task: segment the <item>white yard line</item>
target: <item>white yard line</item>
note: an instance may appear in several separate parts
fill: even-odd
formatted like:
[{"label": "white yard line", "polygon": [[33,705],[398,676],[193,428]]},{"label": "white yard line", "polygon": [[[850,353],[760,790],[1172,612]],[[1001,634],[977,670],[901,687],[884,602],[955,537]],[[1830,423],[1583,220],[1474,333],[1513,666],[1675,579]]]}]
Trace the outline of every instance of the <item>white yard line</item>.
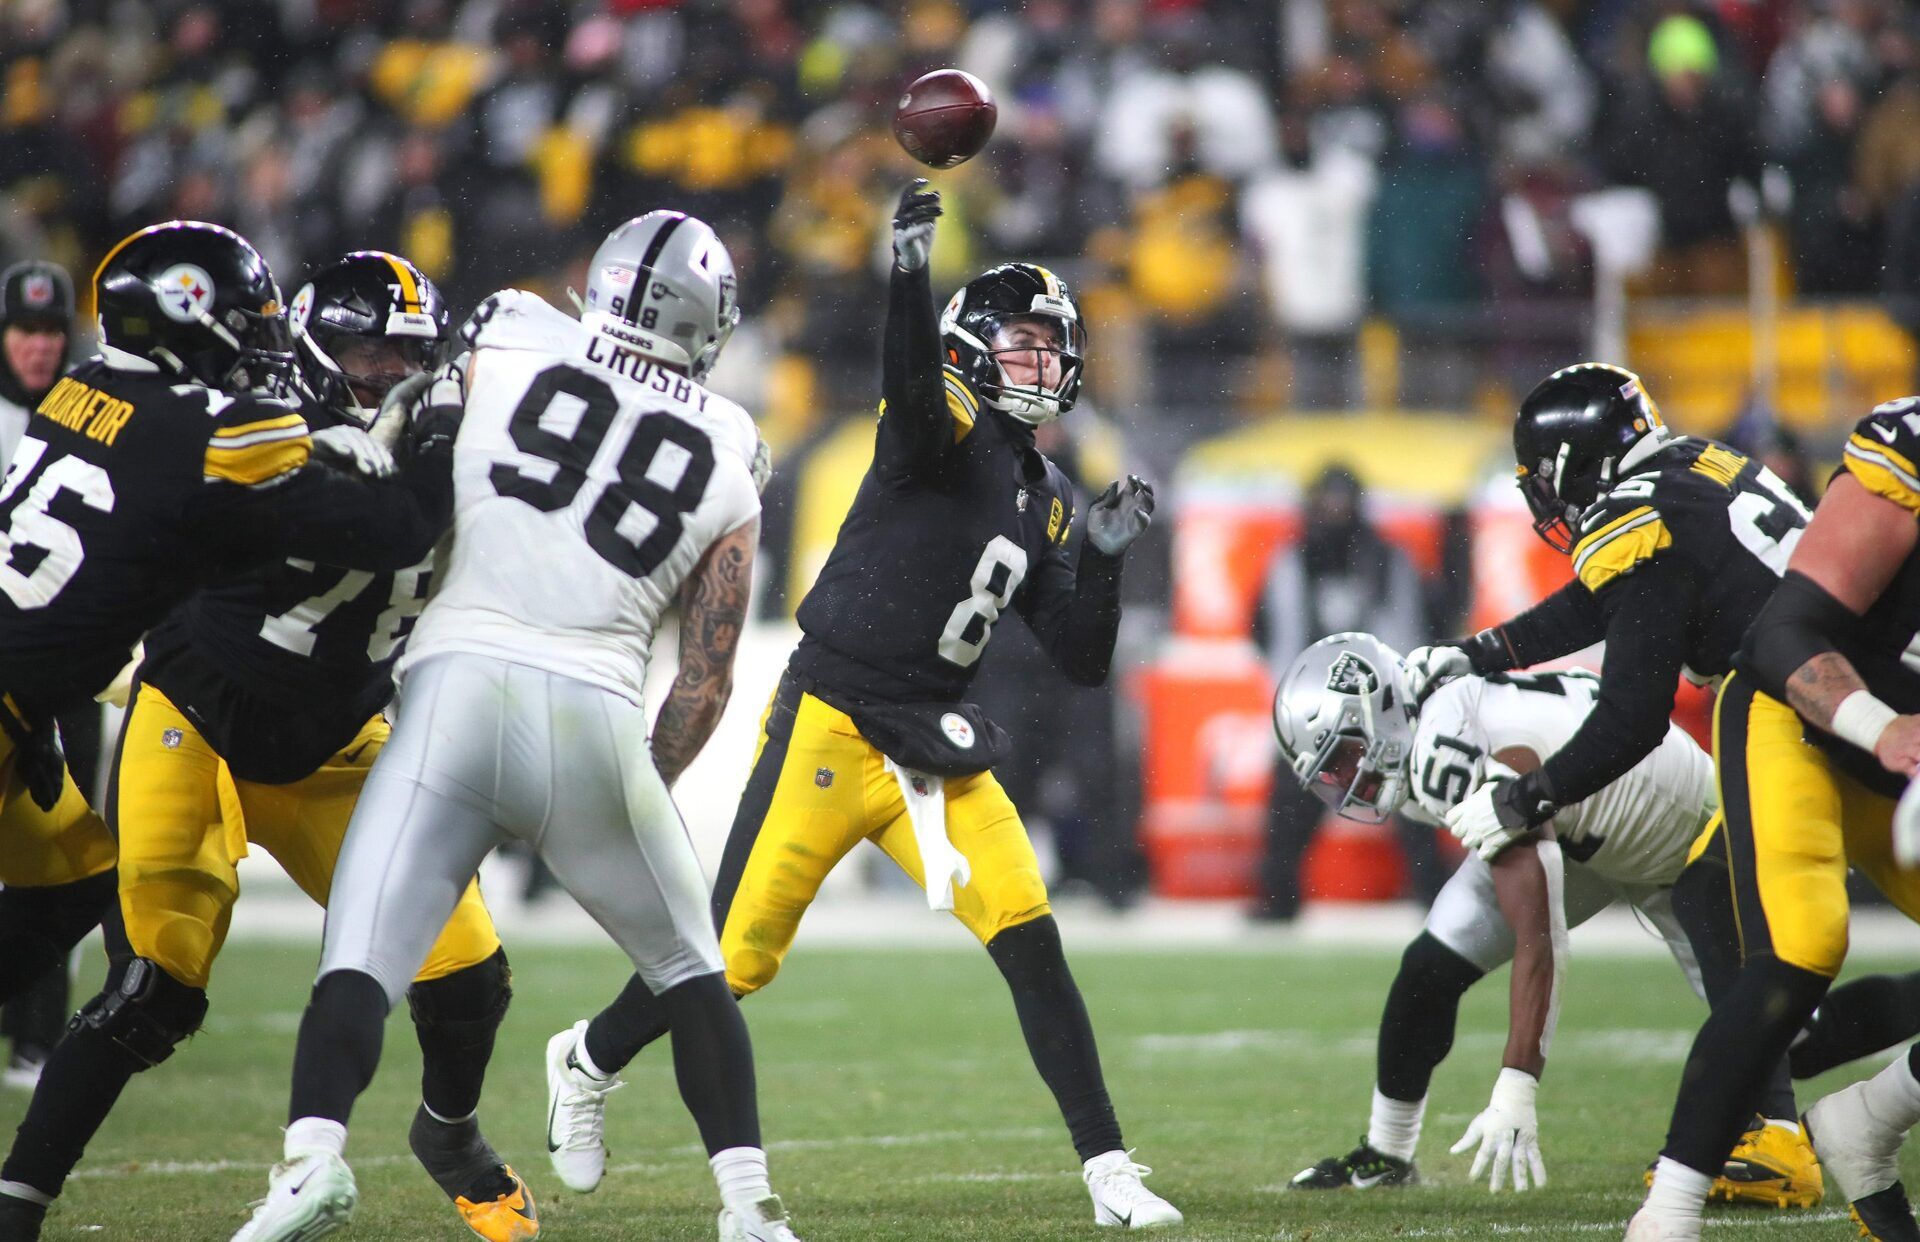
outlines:
[{"label": "white yard line", "polygon": [[[1445,1238],[1580,1233],[1624,1235],[1626,1224],[1625,1220],[1616,1222],[1584,1222],[1549,1224],[1517,1224],[1479,1223],[1469,1226],[1426,1226],[1398,1229],[1392,1234],[1396,1238]],[[1710,1216],[1705,1219],[1704,1228],[1710,1230],[1775,1228],[1844,1221],[1848,1219],[1847,1213],[1839,1211],[1797,1212],[1760,1216],[1741,1210],[1733,1214]]]}]

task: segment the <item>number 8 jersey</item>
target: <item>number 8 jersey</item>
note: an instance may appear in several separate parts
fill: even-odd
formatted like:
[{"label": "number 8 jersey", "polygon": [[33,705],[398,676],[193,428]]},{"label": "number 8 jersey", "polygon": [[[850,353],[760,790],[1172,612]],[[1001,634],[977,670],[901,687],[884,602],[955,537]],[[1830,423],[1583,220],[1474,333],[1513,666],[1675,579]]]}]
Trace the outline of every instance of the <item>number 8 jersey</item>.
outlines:
[{"label": "number 8 jersey", "polygon": [[587,330],[533,295],[510,290],[489,300],[475,316],[464,419],[454,449],[455,512],[452,540],[441,581],[410,639],[399,670],[440,652],[466,652],[536,667],[597,685],[641,703],[649,650],[660,617],[712,543],[757,517],[761,507],[750,469],[758,436],[746,411],[691,380]]}]

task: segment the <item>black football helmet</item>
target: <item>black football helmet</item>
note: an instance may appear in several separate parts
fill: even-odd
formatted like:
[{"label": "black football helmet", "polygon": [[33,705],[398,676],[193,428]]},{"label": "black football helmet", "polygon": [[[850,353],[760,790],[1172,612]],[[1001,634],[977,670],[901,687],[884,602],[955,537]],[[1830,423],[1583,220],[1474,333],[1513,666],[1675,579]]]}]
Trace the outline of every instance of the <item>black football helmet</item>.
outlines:
[{"label": "black football helmet", "polygon": [[1639,376],[1622,368],[1602,363],[1582,363],[1555,372],[1533,389],[1522,402],[1513,433],[1518,482],[1532,514],[1536,535],[1561,552],[1571,551],[1583,511],[1662,444],[1669,434],[1657,407],[1645,391]]},{"label": "black football helmet", "polygon": [[406,259],[381,251],[352,252],[318,273],[295,294],[289,313],[301,383],[314,399],[338,415],[370,426],[387,391],[406,376],[431,369],[448,332],[450,317],[446,301],[432,281]]},{"label": "black football helmet", "polygon": [[225,227],[197,221],[172,221],[141,230],[116,245],[97,268],[94,279],[101,345],[110,365],[134,366],[153,365],[168,373],[228,392],[283,389],[292,377],[292,343],[279,291],[264,259],[249,242]]},{"label": "black football helmet", "polygon": [[[942,314],[940,325],[948,362],[962,372],[986,403],[1034,426],[1051,421],[1073,407],[1080,387],[1086,338],[1084,323],[1068,286],[1047,269],[1031,263],[1016,262],[999,265],[974,278],[953,295]],[[994,341],[1003,327],[1018,320],[1042,320],[1058,328],[1060,377],[1056,386],[1010,384],[999,360],[1000,353],[1030,352],[1033,347],[995,348]]]}]

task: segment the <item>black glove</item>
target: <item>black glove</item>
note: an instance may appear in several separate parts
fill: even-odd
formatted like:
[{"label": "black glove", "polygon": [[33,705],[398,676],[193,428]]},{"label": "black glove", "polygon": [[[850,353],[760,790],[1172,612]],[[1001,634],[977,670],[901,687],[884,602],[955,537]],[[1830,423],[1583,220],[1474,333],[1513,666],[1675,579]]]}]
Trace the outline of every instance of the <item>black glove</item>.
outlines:
[{"label": "black glove", "polygon": [[1502,781],[1495,794],[1495,808],[1503,823],[1515,823],[1530,829],[1550,819],[1559,809],[1544,768],[1537,768],[1516,780]]},{"label": "black glove", "polygon": [[892,224],[892,241],[896,265],[900,270],[910,272],[924,268],[928,261],[935,230],[934,222],[942,213],[939,193],[927,188],[929,184],[925,178],[916,178],[903,190]]},{"label": "black glove", "polygon": [[1155,501],[1152,485],[1136,475],[1128,475],[1126,480],[1113,482],[1093,503],[1088,514],[1087,537],[1099,552],[1117,558],[1149,527]]},{"label": "black glove", "polygon": [[52,811],[58,801],[66,779],[65,759],[59,744],[55,722],[51,717],[31,723],[16,715],[10,707],[0,706],[0,728],[14,745],[15,773],[25,786],[34,803],[43,811]]}]

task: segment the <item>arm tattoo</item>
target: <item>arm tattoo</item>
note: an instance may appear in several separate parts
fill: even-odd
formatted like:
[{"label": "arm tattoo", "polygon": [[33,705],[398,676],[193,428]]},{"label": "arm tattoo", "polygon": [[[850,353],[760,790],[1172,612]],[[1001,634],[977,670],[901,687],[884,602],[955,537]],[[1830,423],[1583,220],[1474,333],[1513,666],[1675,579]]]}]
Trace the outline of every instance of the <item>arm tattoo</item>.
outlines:
[{"label": "arm tattoo", "polygon": [[743,627],[749,597],[756,523],[751,523],[714,545],[700,567],[688,582],[682,611],[678,673],[656,719],[652,739],[653,758],[663,780],[671,787],[700,751],[720,719],[732,690],[732,663]]},{"label": "arm tattoo", "polygon": [[1838,706],[1850,693],[1867,688],[1846,656],[1830,650],[1809,659],[1792,675],[1787,684],[1788,703],[1807,720],[1823,728],[1829,727]]}]

